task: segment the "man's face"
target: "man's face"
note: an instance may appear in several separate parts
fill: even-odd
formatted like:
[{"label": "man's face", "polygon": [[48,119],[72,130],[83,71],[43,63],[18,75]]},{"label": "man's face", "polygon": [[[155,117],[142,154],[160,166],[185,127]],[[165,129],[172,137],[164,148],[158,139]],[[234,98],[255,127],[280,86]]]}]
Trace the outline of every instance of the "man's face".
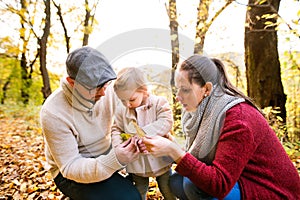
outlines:
[{"label": "man's face", "polygon": [[99,100],[102,96],[105,96],[105,91],[108,86],[111,82],[112,81],[107,82],[103,85],[98,86],[94,88],[89,88],[89,87],[75,81],[74,82],[74,87],[82,96],[83,97],[88,100],[91,101],[95,102]]}]

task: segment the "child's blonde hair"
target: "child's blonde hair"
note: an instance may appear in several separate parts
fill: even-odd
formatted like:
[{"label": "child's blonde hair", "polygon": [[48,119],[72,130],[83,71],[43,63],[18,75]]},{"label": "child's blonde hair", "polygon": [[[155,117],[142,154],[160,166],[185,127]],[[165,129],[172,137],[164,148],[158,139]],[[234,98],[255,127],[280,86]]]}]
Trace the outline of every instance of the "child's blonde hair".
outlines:
[{"label": "child's blonde hair", "polygon": [[146,86],[147,82],[145,76],[142,70],[138,68],[134,67],[125,67],[127,68],[123,68],[118,72],[116,81],[115,81],[114,85],[114,89],[117,95],[121,91],[129,91],[133,92],[137,91],[146,92],[148,91],[147,84]]}]

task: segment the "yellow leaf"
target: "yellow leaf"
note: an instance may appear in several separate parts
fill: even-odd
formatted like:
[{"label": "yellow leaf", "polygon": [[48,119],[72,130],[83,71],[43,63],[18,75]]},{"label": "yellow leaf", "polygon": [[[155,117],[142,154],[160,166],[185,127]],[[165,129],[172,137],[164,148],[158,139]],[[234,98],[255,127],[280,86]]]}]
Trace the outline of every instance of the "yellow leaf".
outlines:
[{"label": "yellow leaf", "polygon": [[54,194],[50,193],[48,196],[49,199],[54,199],[55,198]]},{"label": "yellow leaf", "polygon": [[50,189],[51,191],[55,191],[56,189],[56,185],[52,186]]},{"label": "yellow leaf", "polygon": [[121,133],[120,135],[122,139],[122,141],[125,141],[132,137],[132,134],[126,133]]},{"label": "yellow leaf", "polygon": [[32,186],[34,187],[30,187],[27,189],[27,193],[31,193],[37,191],[39,188],[36,186]]},{"label": "yellow leaf", "polygon": [[144,131],[139,127],[135,121],[132,121],[132,123],[134,126],[137,132],[137,135],[140,137],[144,137],[145,135]]},{"label": "yellow leaf", "polygon": [[27,191],[27,183],[25,182],[21,184],[20,187],[20,191],[24,193],[25,192]]}]

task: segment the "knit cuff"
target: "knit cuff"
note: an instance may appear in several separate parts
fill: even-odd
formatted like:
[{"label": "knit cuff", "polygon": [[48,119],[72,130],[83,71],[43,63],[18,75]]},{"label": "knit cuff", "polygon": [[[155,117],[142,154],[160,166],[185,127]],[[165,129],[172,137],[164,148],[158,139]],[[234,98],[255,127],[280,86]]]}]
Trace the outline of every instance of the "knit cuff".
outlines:
[{"label": "knit cuff", "polygon": [[190,175],[195,164],[198,160],[192,155],[190,153],[186,153],[177,165],[175,169],[177,172],[183,176],[187,176]]},{"label": "knit cuff", "polygon": [[125,166],[121,164],[118,160],[116,155],[114,149],[111,149],[111,150],[107,155],[103,156],[101,156],[101,162],[103,162],[106,166],[115,170],[118,170],[125,167]]}]

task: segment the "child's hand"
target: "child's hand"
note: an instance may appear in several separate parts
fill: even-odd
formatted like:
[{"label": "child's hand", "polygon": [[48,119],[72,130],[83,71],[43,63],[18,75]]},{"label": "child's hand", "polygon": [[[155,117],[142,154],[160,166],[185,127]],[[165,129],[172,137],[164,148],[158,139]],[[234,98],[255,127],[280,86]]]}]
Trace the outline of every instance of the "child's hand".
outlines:
[{"label": "child's hand", "polygon": [[149,153],[147,149],[147,146],[143,143],[143,139],[139,138],[137,141],[137,144],[136,142],[139,152],[142,153],[148,154]]}]

